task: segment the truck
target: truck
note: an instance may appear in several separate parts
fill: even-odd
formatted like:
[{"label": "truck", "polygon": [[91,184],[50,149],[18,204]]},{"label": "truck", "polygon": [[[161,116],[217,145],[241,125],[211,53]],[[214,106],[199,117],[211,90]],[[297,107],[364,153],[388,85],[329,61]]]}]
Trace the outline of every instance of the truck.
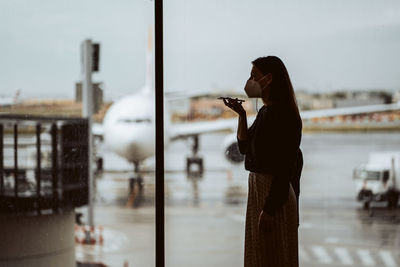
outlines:
[{"label": "truck", "polygon": [[353,172],[353,178],[356,184],[357,200],[363,203],[363,208],[368,210],[371,202],[382,202],[386,201],[388,207],[397,207],[400,193],[400,151],[385,151],[383,152],[371,152],[368,158],[368,162],[356,167]]}]

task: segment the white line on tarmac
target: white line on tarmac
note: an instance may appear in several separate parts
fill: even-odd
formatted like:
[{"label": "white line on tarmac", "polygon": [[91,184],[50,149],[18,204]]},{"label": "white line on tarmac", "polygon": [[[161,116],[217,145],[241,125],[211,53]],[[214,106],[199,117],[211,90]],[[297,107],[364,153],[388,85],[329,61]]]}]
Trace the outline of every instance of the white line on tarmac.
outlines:
[{"label": "white line on tarmac", "polygon": [[334,249],[335,254],[337,255],[340,260],[341,264],[346,265],[353,265],[353,260],[349,253],[349,252],[346,248],[340,247],[338,247]]},{"label": "white line on tarmac", "polygon": [[329,264],[333,262],[332,258],[330,257],[328,253],[325,249],[324,247],[318,246],[312,246],[312,250],[315,255],[321,263],[325,264]]},{"label": "white line on tarmac", "polygon": [[371,256],[369,251],[364,249],[358,249],[357,252],[361,261],[362,261],[363,265],[370,266],[374,266],[375,264],[375,262]]},{"label": "white line on tarmac", "polygon": [[379,252],[380,256],[387,267],[388,266],[398,266],[392,256],[390,251],[384,250],[382,250]]},{"label": "white line on tarmac", "polygon": [[310,259],[308,254],[301,245],[300,247],[299,245],[299,258],[304,261],[307,261],[307,263]]}]

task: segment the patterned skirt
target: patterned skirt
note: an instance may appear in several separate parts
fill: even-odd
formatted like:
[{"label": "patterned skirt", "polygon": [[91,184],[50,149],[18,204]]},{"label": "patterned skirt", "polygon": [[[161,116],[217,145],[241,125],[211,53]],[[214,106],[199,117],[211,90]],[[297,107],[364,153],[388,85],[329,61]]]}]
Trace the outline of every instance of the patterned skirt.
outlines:
[{"label": "patterned skirt", "polygon": [[259,231],[258,226],[259,216],[263,208],[265,199],[269,194],[273,177],[269,175],[250,172],[249,177],[249,189],[246,216],[245,244],[244,267],[298,267],[298,233],[297,206],[296,197],[292,187],[290,184],[288,199],[281,209],[276,211],[270,231]]}]

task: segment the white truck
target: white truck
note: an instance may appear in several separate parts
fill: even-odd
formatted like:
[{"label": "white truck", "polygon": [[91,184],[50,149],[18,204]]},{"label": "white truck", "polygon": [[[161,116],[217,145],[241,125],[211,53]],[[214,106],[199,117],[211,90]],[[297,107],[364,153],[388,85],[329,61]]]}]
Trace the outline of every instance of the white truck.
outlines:
[{"label": "white truck", "polygon": [[357,200],[363,202],[363,207],[367,209],[372,201],[387,201],[389,207],[395,207],[397,206],[400,193],[400,151],[388,151],[384,152],[374,152],[370,153],[368,162],[354,169],[353,178],[356,182]]}]

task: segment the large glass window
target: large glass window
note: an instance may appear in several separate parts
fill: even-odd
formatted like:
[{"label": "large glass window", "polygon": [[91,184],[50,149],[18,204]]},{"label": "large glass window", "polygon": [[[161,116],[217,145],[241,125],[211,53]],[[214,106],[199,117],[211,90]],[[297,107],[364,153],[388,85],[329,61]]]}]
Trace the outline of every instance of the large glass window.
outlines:
[{"label": "large glass window", "polygon": [[[398,209],[387,209],[388,202],[374,195],[374,201],[360,195],[364,181],[352,180],[353,170],[368,163],[372,152],[399,150],[398,134],[399,110],[378,112],[380,106],[398,101],[399,81],[396,72],[399,56],[395,46],[400,41],[392,38],[400,21],[395,15],[400,6],[393,4],[327,1],[323,5],[312,0],[300,3],[253,1],[170,1],[165,3],[164,27],[165,31],[165,87],[168,111],[171,116],[170,132],[186,130],[187,138],[174,141],[166,150],[166,266],[243,266],[246,209],[248,186],[248,174],[241,158],[235,158],[231,145],[236,142],[237,115],[224,106],[217,96],[242,97],[249,118],[257,113],[264,103],[247,98],[243,89],[252,67],[251,61],[261,56],[275,55],[281,58],[287,67],[295,92],[303,121],[303,133],[301,145],[304,156],[304,166],[300,184],[300,201],[299,254],[300,266],[340,265],[397,264],[399,243],[392,236],[399,236],[394,220],[384,220],[387,213],[396,218]],[[375,175],[390,167],[390,157],[372,158],[373,164],[383,167],[379,172],[369,173]],[[232,120],[233,128],[222,133],[214,130],[220,122]],[[202,161],[204,172],[200,175],[186,174],[187,162],[192,163],[190,168],[197,170]],[[365,188],[379,195],[385,193],[374,184],[366,182]],[[377,105],[375,110],[368,110],[368,105]],[[391,235],[383,235],[385,228]],[[197,126],[199,135],[194,134]]]},{"label": "large glass window", "polygon": [[[258,57],[272,55],[280,57],[286,66],[293,85],[303,122],[301,148],[305,159],[300,182],[298,254],[300,266],[376,266],[396,266],[400,264],[399,253],[400,243],[398,194],[400,155],[399,131],[400,111],[396,103],[400,102],[399,45],[400,6],[397,2],[353,1],[312,1],[292,2],[252,0],[248,1],[183,1],[173,0],[164,2],[164,60],[165,252],[166,266],[243,266],[249,172],[244,168],[244,159],[237,147],[237,115],[226,107],[218,97],[225,96],[243,99],[249,126],[264,103],[248,98],[243,90],[252,66],[251,62]],[[86,208],[76,209],[76,220],[74,224],[75,260],[80,263],[100,262],[108,266],[155,266],[155,202],[154,1],[21,1],[0,2],[0,89],[0,113],[79,117],[82,113],[81,43],[88,38],[100,45],[100,69],[92,75],[97,109],[93,117],[95,185],[94,228],[88,227],[89,215]],[[4,153],[5,164],[2,171],[8,183],[12,183],[12,132],[3,132],[7,143]],[[35,132],[28,129],[24,134],[25,141],[35,138]],[[0,249],[0,265],[9,257]],[[374,179],[385,172],[386,182]],[[351,179],[355,173],[363,179]]]}]

